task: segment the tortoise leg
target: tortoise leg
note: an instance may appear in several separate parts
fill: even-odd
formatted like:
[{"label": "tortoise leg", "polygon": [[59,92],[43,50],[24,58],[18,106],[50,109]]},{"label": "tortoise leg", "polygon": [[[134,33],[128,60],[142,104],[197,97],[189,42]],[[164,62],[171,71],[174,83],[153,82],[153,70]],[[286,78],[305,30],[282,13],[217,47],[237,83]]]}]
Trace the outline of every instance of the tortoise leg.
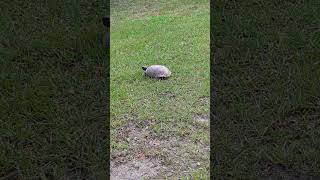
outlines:
[{"label": "tortoise leg", "polygon": [[166,77],[160,77],[157,79],[164,80],[169,79]]}]

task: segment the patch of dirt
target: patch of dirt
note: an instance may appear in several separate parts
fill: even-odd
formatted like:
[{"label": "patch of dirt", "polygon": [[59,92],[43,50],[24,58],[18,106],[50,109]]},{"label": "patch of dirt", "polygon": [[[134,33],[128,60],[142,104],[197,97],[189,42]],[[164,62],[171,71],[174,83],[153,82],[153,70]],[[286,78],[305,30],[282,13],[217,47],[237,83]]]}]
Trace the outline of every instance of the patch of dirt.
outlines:
[{"label": "patch of dirt", "polygon": [[209,122],[210,118],[209,115],[205,114],[198,114],[194,116],[194,120],[201,123],[205,123]]},{"label": "patch of dirt", "polygon": [[111,161],[111,175],[110,179],[112,180],[116,180],[141,179],[142,177],[146,178],[151,177],[153,177],[157,175],[161,166],[161,162],[157,160],[153,159],[144,159],[140,160],[137,160],[131,161],[127,163],[119,165],[120,166],[114,166]]},{"label": "patch of dirt", "polygon": [[128,179],[141,179],[142,177],[148,179],[160,178],[166,176],[170,177],[175,176],[188,175],[193,171],[200,168],[209,168],[209,144],[194,143],[189,140],[173,137],[166,138],[158,137],[149,130],[154,122],[155,121],[149,121],[144,124],[144,128],[140,128],[134,124],[129,122],[121,131],[123,137],[129,143],[127,152],[122,152],[113,150],[111,153],[111,179],[117,180]]}]

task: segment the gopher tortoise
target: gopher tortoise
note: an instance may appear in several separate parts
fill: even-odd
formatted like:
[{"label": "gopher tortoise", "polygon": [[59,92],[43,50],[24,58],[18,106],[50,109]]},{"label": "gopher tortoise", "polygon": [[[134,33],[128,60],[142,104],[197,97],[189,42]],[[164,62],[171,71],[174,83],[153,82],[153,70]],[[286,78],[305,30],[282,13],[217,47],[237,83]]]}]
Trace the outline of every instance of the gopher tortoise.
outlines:
[{"label": "gopher tortoise", "polygon": [[171,72],[170,71],[167,67],[160,65],[153,65],[149,66],[143,66],[142,68],[144,71],[144,75],[151,78],[164,79],[166,79],[170,77],[171,76]]}]

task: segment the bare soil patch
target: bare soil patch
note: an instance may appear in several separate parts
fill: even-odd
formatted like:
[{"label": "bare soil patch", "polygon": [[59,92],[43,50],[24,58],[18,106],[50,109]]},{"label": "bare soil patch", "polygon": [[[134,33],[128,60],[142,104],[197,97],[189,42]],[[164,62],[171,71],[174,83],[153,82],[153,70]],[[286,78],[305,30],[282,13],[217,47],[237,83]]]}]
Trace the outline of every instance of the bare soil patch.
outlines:
[{"label": "bare soil patch", "polygon": [[136,160],[125,163],[115,167],[113,163],[111,163],[111,180],[120,180],[137,179],[141,179],[142,177],[147,178],[149,177],[153,177],[157,175],[159,170],[161,167],[161,162],[155,159],[144,159],[140,160],[136,159]]},{"label": "bare soil patch", "polygon": [[209,167],[209,146],[201,143],[194,143],[188,140],[174,137],[164,139],[156,136],[149,130],[151,126],[146,126],[143,128],[138,128],[134,123],[129,123],[123,130],[123,135],[129,143],[129,147],[128,152],[130,152],[130,156],[126,156],[126,152],[115,152],[111,153],[111,179],[117,180],[126,179],[139,179],[143,178],[148,179],[162,178],[166,176],[169,177],[174,177],[183,175],[187,175],[193,171],[200,168],[204,169]]},{"label": "bare soil patch", "polygon": [[194,116],[195,121],[202,123],[208,123],[210,118],[209,115],[205,114],[198,114]]}]

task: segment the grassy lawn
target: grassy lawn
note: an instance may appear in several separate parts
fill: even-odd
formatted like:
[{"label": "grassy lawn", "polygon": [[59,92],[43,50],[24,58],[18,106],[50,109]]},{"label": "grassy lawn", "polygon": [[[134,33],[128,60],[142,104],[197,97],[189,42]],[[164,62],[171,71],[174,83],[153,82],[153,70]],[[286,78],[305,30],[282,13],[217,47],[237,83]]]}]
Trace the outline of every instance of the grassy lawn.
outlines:
[{"label": "grassy lawn", "polygon": [[[103,33],[101,17],[107,13],[106,1],[34,1],[2,0],[0,7],[0,177],[14,178],[71,179],[105,179],[107,160],[106,148],[108,144],[106,111],[108,94],[107,80],[108,64],[106,51],[98,42]],[[213,122],[212,139],[214,143],[212,153],[215,160],[213,175],[218,179],[268,179],[303,179],[320,177],[320,131],[319,127],[320,107],[319,84],[320,70],[319,56],[320,42],[319,20],[320,5],[318,0],[296,1],[256,1],[250,0],[238,2],[217,0],[212,19],[215,36],[215,65],[217,97],[214,101],[218,118]],[[209,70],[209,0],[176,0],[172,1],[158,0],[111,0],[111,82],[111,175],[158,177],[208,179],[209,151]],[[142,77],[141,65],[162,64],[170,68],[173,74],[169,80],[161,81]]]},{"label": "grassy lawn", "polygon": [[[208,175],[209,161],[209,109],[210,93],[209,26],[209,0],[192,0],[163,1],[157,0],[149,1],[137,0],[128,2],[120,1],[111,1],[111,48],[110,52],[111,60],[110,66],[111,106],[111,161],[112,170],[111,174],[115,177],[122,170],[128,172],[121,177],[128,177],[131,172],[135,178],[146,172],[146,176],[166,177],[164,176],[177,177],[187,176],[193,173],[195,176]],[[142,65],[161,64],[167,66],[172,72],[172,78],[162,81],[143,77]]]},{"label": "grassy lawn", "polygon": [[0,2],[1,15],[0,20],[0,112],[0,177],[6,177],[13,180],[17,175],[22,179],[32,178],[65,179],[76,179],[80,177],[87,179],[106,179],[107,155],[106,151],[108,136],[107,138],[106,115],[105,110],[107,106],[107,63],[105,49],[98,43],[103,31],[101,17],[107,13],[107,2],[79,1],[31,1],[5,0]]},{"label": "grassy lawn", "polygon": [[214,64],[217,77],[215,84],[217,89],[216,110],[218,119],[212,122],[214,129],[212,139],[214,143],[212,151],[217,163],[214,167],[213,174],[218,179],[232,179],[236,178],[249,179],[263,179],[269,177],[273,179],[306,179],[312,177],[319,180],[320,170],[320,130],[319,126],[320,110],[320,85],[319,81],[320,73],[319,55],[320,43],[319,19],[320,5],[318,0],[298,1],[258,1],[250,0],[238,2],[217,0],[212,19],[215,36],[214,44],[216,51],[214,52],[215,60]]}]

